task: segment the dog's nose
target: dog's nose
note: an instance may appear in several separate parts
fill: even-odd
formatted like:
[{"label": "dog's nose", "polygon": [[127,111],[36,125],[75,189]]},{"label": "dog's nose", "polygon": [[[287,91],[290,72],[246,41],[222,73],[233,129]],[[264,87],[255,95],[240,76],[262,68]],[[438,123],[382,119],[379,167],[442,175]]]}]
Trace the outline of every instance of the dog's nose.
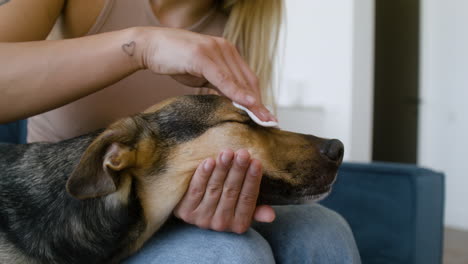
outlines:
[{"label": "dog's nose", "polygon": [[344,152],[344,148],[343,143],[339,140],[335,139],[331,139],[324,142],[321,147],[320,151],[322,155],[323,155],[330,160],[336,162],[341,162]]}]

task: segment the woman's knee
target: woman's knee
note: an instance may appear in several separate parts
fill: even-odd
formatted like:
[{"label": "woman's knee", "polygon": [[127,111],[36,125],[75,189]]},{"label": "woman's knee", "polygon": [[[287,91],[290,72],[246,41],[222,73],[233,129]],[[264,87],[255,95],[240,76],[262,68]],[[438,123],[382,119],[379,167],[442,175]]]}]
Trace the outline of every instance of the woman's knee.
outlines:
[{"label": "woman's knee", "polygon": [[274,263],[274,257],[268,242],[259,234],[255,230],[250,229],[245,233],[241,235],[200,229],[196,227],[185,224],[182,224],[168,228],[162,231],[162,233],[158,233],[136,254],[124,262],[128,264],[151,263],[255,263]]},{"label": "woman's knee", "polygon": [[314,245],[317,249],[314,253],[316,258],[332,261],[327,263],[360,263],[360,259],[357,246],[351,228],[345,219],[336,212],[320,205],[316,205],[312,206],[304,206],[303,211],[305,219],[310,219],[312,227],[309,233],[310,236],[314,235],[319,237],[319,241]]},{"label": "woman's knee", "polygon": [[311,205],[283,206],[275,207],[277,218],[273,224],[258,224],[254,227],[267,239],[271,246],[278,261],[284,263],[309,263],[309,261],[320,263],[360,263],[359,253],[351,230],[344,218],[337,213],[329,209],[317,204]]},{"label": "woman's knee", "polygon": [[220,251],[215,262],[214,260],[212,263],[264,263],[275,263],[273,253],[269,244],[256,230],[250,228],[248,231],[241,235],[230,233],[221,233],[217,232],[216,235],[218,241],[213,241],[213,245],[217,244],[216,248]]}]

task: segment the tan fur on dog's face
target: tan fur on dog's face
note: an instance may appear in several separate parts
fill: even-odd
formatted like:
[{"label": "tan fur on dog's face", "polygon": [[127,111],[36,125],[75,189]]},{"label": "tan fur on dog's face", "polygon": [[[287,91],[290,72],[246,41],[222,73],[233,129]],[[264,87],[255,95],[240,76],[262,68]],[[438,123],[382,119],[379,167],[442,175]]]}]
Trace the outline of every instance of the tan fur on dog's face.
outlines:
[{"label": "tan fur on dog's face", "polygon": [[[169,142],[170,147],[164,155],[166,161],[155,160],[147,164],[148,169],[156,167],[161,163],[165,163],[163,173],[157,173],[152,177],[144,176],[144,186],[158,185],[158,188],[141,188],[145,193],[144,197],[148,197],[147,208],[153,208],[154,214],[158,214],[162,206],[156,206],[154,202],[158,194],[151,195],[152,191],[163,188],[167,190],[167,197],[174,197],[173,203],[177,203],[184,193],[194,172],[199,164],[208,157],[215,158],[224,149],[229,148],[233,150],[246,149],[251,153],[252,157],[258,159],[263,163],[264,175],[259,199],[261,203],[274,204],[296,203],[317,198],[321,195],[328,193],[335,178],[339,162],[332,162],[320,155],[320,146],[326,141],[313,136],[293,133],[274,128],[265,128],[254,123],[245,112],[234,107],[228,99],[221,97],[213,96],[200,100],[190,97],[183,97],[166,101],[145,111],[146,119],[150,120],[156,117],[159,121],[153,121],[155,134],[159,134],[156,140]],[[188,135],[178,137],[179,133]],[[185,117],[181,121],[180,116]]]},{"label": "tan fur on dog's face", "polygon": [[[159,135],[158,140],[175,141],[167,154],[166,171],[175,171],[185,179],[190,179],[193,173],[200,162],[208,157],[215,157],[224,149],[229,148],[235,151],[242,148],[248,150],[254,158],[259,159],[263,164],[265,178],[262,183],[261,198],[262,202],[275,203],[293,203],[325,193],[329,190],[341,160],[334,162],[320,154],[320,147],[327,141],[310,135],[304,135],[285,131],[275,128],[265,128],[254,123],[245,112],[234,107],[230,101],[224,97],[210,96],[198,101],[192,97],[181,97],[169,100],[148,109],[144,115],[151,117],[156,116],[172,117],[177,120],[168,120],[166,129],[161,129],[161,119],[155,123],[154,131],[164,131]],[[177,138],[166,134],[188,133],[185,137]],[[178,120],[177,116],[185,116],[184,120]],[[197,132],[196,126],[202,131]],[[193,130],[187,127],[196,127]],[[190,131],[181,131],[185,129]]]},{"label": "tan fur on dog's face", "polygon": [[[328,159],[320,152],[327,140],[308,135],[293,133],[274,128],[265,128],[254,123],[245,112],[234,107],[227,98],[214,96],[185,96],[170,99],[154,106],[142,113],[115,123],[95,139],[81,159],[75,174],[71,176],[67,184],[68,191],[74,196],[83,199],[111,194],[116,199],[123,202],[128,199],[131,184],[135,184],[137,194],[144,212],[146,229],[135,244],[133,250],[138,248],[158,229],[171,213],[184,194],[197,167],[203,160],[209,157],[215,158],[222,150],[229,148],[235,151],[239,149],[247,149],[253,158],[260,160],[263,166],[264,175],[262,179],[259,202],[269,204],[296,203],[317,198],[328,193],[335,178],[342,154],[335,161]],[[81,175],[96,175],[94,178]]]}]

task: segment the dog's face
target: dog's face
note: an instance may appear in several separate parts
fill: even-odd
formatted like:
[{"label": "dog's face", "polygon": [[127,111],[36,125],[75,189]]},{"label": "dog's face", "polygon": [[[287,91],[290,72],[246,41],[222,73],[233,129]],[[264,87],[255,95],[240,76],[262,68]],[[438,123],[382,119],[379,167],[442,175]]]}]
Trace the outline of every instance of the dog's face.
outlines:
[{"label": "dog's face", "polygon": [[189,179],[200,162],[207,157],[216,157],[222,149],[229,148],[235,150],[243,148],[249,150],[253,157],[258,159],[262,162],[264,169],[264,175],[261,187],[260,198],[261,202],[270,204],[287,203],[294,203],[317,198],[330,190],[343,156],[343,147],[340,141],[335,140],[331,141],[312,136],[283,131],[277,128],[268,128],[260,126],[253,122],[245,112],[233,106],[231,101],[226,98],[217,96],[193,96],[189,97],[180,97],[155,106],[147,110],[141,117],[149,124],[156,135],[157,140],[164,142],[169,146],[164,156],[170,158],[165,162],[151,164],[155,167],[165,163],[164,170],[182,170],[187,171]]},{"label": "dog's face", "polygon": [[261,161],[264,175],[262,179],[259,202],[269,204],[296,203],[317,198],[328,193],[334,180],[343,155],[343,145],[337,140],[327,140],[312,136],[283,131],[277,128],[267,128],[255,124],[244,111],[234,107],[227,98],[216,96],[184,96],[167,100],[150,108],[143,113],[116,122],[98,136],[88,148],[67,184],[68,191],[74,196],[81,199],[111,194],[124,202],[130,190],[129,185],[134,184],[147,218],[153,218],[151,214],[158,214],[160,210],[172,210],[185,192],[192,176],[200,162],[209,157],[215,158],[223,149],[247,149],[253,157]]}]

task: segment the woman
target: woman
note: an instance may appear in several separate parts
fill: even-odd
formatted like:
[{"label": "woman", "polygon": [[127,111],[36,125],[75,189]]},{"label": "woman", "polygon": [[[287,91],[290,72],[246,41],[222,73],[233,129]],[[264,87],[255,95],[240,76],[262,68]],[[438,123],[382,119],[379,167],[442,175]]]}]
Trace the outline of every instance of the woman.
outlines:
[{"label": "woman", "polygon": [[[56,141],[76,136],[105,126],[117,118],[138,112],[167,97],[191,93],[208,93],[207,89],[195,89],[192,87],[208,87],[247,107],[265,121],[276,119],[263,105],[262,101],[272,104],[271,83],[276,45],[281,18],[282,4],[280,0],[198,0],[132,0],[0,0],[0,123],[29,117],[28,141]],[[271,224],[259,223],[273,221],[275,213],[270,206],[255,206],[259,186],[243,180],[248,177],[261,177],[261,164],[250,157],[246,150],[225,150],[214,160],[209,158],[199,166],[192,179],[187,193],[173,214],[187,223],[173,223],[166,226],[137,254],[128,259],[126,263],[211,263],[287,263],[314,262],[321,263],[358,263],[359,258],[352,234],[344,220],[335,213],[318,205],[276,207],[276,221]],[[252,219],[259,221],[250,228]],[[207,229],[230,232],[214,232]]]}]

